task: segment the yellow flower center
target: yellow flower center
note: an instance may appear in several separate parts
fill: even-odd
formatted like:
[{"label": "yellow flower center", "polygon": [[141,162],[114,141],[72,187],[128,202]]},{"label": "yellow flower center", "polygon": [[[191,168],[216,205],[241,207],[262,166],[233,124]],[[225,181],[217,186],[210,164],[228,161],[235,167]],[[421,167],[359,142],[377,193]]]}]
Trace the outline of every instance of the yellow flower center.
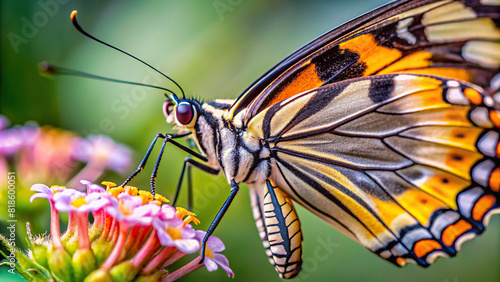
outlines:
[{"label": "yellow flower center", "polygon": [[177,211],[176,213],[179,218],[182,218],[187,215],[195,215],[195,214],[189,211],[182,207],[176,207],[176,211]]},{"label": "yellow flower center", "polygon": [[184,208],[180,207],[176,207],[176,215],[184,221],[184,226],[189,223],[192,222],[197,225],[201,222],[196,218],[196,214],[187,210]]},{"label": "yellow flower center", "polygon": [[191,222],[195,224],[196,225],[200,224],[200,220],[193,216],[189,216],[182,221],[184,221],[184,225],[191,223]]},{"label": "yellow flower center", "polygon": [[132,214],[133,209],[130,209],[130,207],[126,205],[123,204],[123,201],[120,201],[119,203],[119,207],[118,207],[121,213],[125,215],[129,215]]},{"label": "yellow flower center", "polygon": [[116,184],[112,182],[108,181],[104,181],[102,182],[101,183],[101,184],[106,186],[108,188],[105,190],[108,190],[112,188],[112,187],[116,187]]},{"label": "yellow flower center", "polygon": [[76,198],[76,199],[72,201],[71,205],[72,205],[78,208],[79,207],[80,207],[85,204],[87,204],[87,202],[86,202],[84,197],[80,197]]},{"label": "yellow flower center", "polygon": [[159,194],[156,194],[155,196],[155,200],[161,203],[163,202],[166,203],[170,202],[167,198]]},{"label": "yellow flower center", "polygon": [[107,192],[112,196],[116,198],[118,197],[118,195],[124,191],[124,188],[120,186],[121,187],[116,187],[108,189]]},{"label": "yellow flower center", "polygon": [[[206,246],[205,252],[205,256],[209,258],[214,259],[214,256],[212,251],[207,247]],[[202,246],[202,243],[199,244]]]},{"label": "yellow flower center", "polygon": [[127,193],[127,194],[132,196],[136,196],[138,192],[138,188],[137,187],[129,186],[125,186],[125,193]]},{"label": "yellow flower center", "polygon": [[[59,190],[66,189],[66,187],[64,186],[53,185],[49,188],[54,188],[51,190],[54,196],[57,193],[62,192]],[[57,189],[58,188],[60,189]]]},{"label": "yellow flower center", "polygon": [[172,228],[168,228],[166,231],[170,236],[173,240],[182,239],[181,234],[180,236],[180,231],[178,229]]},{"label": "yellow flower center", "polygon": [[141,205],[145,205],[149,203],[149,202],[153,200],[153,196],[150,192],[142,190],[140,190],[138,191],[138,195],[142,200],[142,201]]}]

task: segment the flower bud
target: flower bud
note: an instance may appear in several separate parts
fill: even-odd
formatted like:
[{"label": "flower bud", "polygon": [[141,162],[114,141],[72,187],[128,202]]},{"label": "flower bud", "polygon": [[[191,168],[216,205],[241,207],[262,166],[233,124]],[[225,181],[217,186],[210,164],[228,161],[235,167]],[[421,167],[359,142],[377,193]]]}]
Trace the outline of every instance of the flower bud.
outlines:
[{"label": "flower bud", "polygon": [[53,276],[57,278],[58,280],[63,281],[74,281],[74,278],[72,265],[72,261],[71,257],[67,251],[63,249],[52,248],[49,252],[48,264]]},{"label": "flower bud", "polygon": [[75,279],[78,281],[82,281],[88,274],[96,268],[96,261],[92,250],[88,249],[77,249],[73,256],[73,267]]},{"label": "flower bud", "polygon": [[31,255],[34,261],[44,268],[48,268],[48,254],[47,245],[42,243],[44,242],[40,238],[31,242]]},{"label": "flower bud", "polygon": [[137,267],[133,268],[129,260],[127,260],[113,267],[110,271],[111,276],[112,276],[114,281],[133,281],[141,269]]},{"label": "flower bud", "polygon": [[99,239],[93,242],[92,243],[92,247],[97,265],[101,265],[111,253],[114,247],[115,246],[108,241],[108,240],[103,239]]},{"label": "flower bud", "polygon": [[107,282],[113,282],[113,280],[110,274],[106,271],[102,269],[97,269],[90,273],[83,281],[86,282],[94,281]]}]

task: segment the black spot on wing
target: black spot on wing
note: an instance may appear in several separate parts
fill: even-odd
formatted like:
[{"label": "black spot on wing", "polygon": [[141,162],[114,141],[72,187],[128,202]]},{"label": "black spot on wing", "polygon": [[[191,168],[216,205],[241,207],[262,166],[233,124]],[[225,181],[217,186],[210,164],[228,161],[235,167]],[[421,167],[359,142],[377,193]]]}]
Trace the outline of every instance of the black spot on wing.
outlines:
[{"label": "black spot on wing", "polygon": [[385,79],[373,79],[370,84],[369,91],[369,96],[371,100],[375,103],[380,103],[390,98],[392,93],[394,89],[394,83],[392,78],[387,78]]},{"label": "black spot on wing", "polygon": [[311,62],[315,65],[316,71],[321,80],[325,81],[324,85],[331,83],[362,76],[366,68],[366,64],[359,61],[359,55],[356,53],[346,49],[341,49],[337,46],[334,46],[318,56],[314,58]]},{"label": "black spot on wing", "polygon": [[[397,28],[398,22],[394,21],[396,22],[390,23],[386,23],[386,25],[379,28],[369,33],[374,37],[374,38],[378,45],[385,47],[391,48],[395,48],[396,47],[398,43],[400,43],[399,39],[400,39],[397,35]],[[402,45],[406,45],[407,41],[403,40],[402,40],[405,44]],[[396,46],[395,45],[394,43],[396,43]]]}]

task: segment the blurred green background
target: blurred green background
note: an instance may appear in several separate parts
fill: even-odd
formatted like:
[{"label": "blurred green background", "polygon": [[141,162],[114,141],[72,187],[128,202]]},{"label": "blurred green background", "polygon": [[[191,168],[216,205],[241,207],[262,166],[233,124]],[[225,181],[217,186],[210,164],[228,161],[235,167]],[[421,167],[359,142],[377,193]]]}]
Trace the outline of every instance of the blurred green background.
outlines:
[{"label": "blurred green background", "polygon": [[[157,67],[180,83],[188,95],[205,99],[222,98],[234,98],[259,76],[287,55],[311,40],[338,25],[384,3],[383,0],[361,1],[246,1],[242,0],[186,1],[33,1],[1,0],[1,81],[0,112],[8,117],[13,124],[21,124],[32,119],[43,125],[48,124],[74,131],[80,135],[105,134],[134,148],[136,152],[134,166],[140,159],[157,132],[168,132],[172,129],[165,124],[161,108],[164,99],[163,92],[145,88],[63,76],[50,79],[40,76],[36,66],[42,61],[49,61],[55,64],[101,75],[173,88],[170,83],[143,65],[113,50],[84,37],[75,30],[69,20],[70,11],[77,9],[79,21],[90,33],[133,54]],[[441,259],[427,270],[413,265],[399,269],[373,255],[303,209],[299,208],[304,237],[303,272],[296,280],[325,281],[500,281],[500,216],[493,217],[487,232],[479,238],[464,245],[457,258]],[[278,276],[268,262],[253,222],[248,196],[244,186],[215,234],[226,243],[226,255],[235,274],[235,281],[279,281]],[[230,191],[223,177],[213,177],[194,171],[194,210],[202,221],[201,228],[205,230]],[[160,169],[157,185],[159,192],[170,198],[177,182],[183,158],[187,155],[174,147],[168,147]],[[184,277],[183,281],[229,281],[223,270],[208,274],[205,269]],[[148,179],[153,165],[152,161],[132,184],[144,189],[148,188]],[[5,281],[12,278],[8,273],[0,273],[0,280]],[[42,3],[58,3],[47,11]],[[121,182],[121,178],[111,175],[107,180]]]}]

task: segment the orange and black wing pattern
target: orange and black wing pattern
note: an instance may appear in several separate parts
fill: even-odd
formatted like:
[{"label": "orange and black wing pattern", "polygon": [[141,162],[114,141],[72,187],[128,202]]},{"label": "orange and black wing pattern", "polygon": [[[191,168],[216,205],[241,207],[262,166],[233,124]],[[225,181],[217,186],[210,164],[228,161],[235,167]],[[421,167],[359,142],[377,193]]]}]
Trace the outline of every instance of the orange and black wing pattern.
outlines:
[{"label": "orange and black wing pattern", "polygon": [[[482,88],[466,82],[431,76],[411,74],[389,74],[347,80],[302,93],[275,104],[260,113],[250,121],[248,129],[251,134],[258,136],[267,143],[277,168],[270,177],[289,197],[375,253],[399,266],[412,262],[428,267],[436,258],[454,256],[463,242],[483,232],[492,214],[500,212],[500,128],[499,112],[492,107],[492,101]],[[470,100],[465,93],[473,93],[478,96]]]},{"label": "orange and black wing pattern", "polygon": [[229,117],[243,124],[250,134],[259,138],[268,146],[274,164],[270,179],[289,197],[381,257],[401,267],[411,261],[423,266],[431,265],[437,258],[454,256],[463,242],[483,232],[492,214],[500,212],[500,113],[498,109],[500,81],[500,0],[444,1],[397,1],[372,12],[322,36],[291,55],[262,77],[238,98],[228,112]]},{"label": "orange and black wing pattern", "polygon": [[229,118],[241,118],[245,124],[254,116],[271,105],[299,93],[329,84],[356,77],[394,73],[412,73],[436,75],[467,81],[487,88],[500,66],[500,28],[500,1],[496,0],[487,1],[475,0],[460,1],[445,0],[441,1],[397,1],[382,7],[329,32],[308,44],[291,55],[265,74],[245,91],[237,99],[229,113]]}]

